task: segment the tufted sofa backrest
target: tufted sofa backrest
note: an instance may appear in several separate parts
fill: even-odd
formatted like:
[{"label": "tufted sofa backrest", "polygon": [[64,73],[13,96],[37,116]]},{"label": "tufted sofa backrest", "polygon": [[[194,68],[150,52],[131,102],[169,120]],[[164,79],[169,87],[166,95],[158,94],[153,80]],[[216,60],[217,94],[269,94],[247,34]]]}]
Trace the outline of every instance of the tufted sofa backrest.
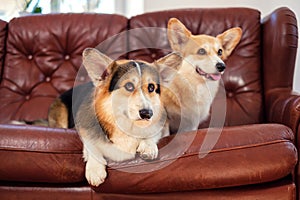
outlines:
[{"label": "tufted sofa backrest", "polygon": [[[133,29],[148,27],[159,27],[166,28],[168,21],[171,17],[176,17],[194,34],[207,34],[215,36],[232,27],[241,27],[243,31],[242,39],[232,54],[226,62],[226,69],[222,79],[225,87],[227,104],[226,111],[225,125],[233,125],[259,123],[263,121],[263,90],[261,78],[262,77],[261,54],[261,31],[260,12],[256,10],[244,8],[200,9],[185,9],[148,13],[137,16],[130,19],[130,28]],[[129,58],[140,58],[148,61],[152,61],[166,54],[170,48],[168,42],[166,34],[160,31],[154,31],[151,29],[141,29],[139,34],[133,34],[129,35],[129,42],[132,51],[129,54]],[[216,98],[216,105],[225,103],[221,100]],[[140,49],[144,46],[152,46],[156,48]],[[222,98],[221,94],[218,98]]]},{"label": "tufted sofa backrest", "polygon": [[[95,14],[58,14],[38,15],[15,18],[7,24],[0,22],[0,62],[4,62],[1,76],[0,93],[0,123],[6,123],[11,120],[31,120],[46,118],[49,106],[58,95],[72,87],[82,62],[82,51],[87,47],[95,47],[115,35],[129,29],[128,35],[119,39],[115,38],[100,46],[100,50],[113,58],[118,58],[122,53],[130,52],[124,56],[131,59],[141,59],[152,62],[171,51],[166,36],[166,31],[147,32],[145,27],[159,27],[165,29],[169,18],[176,17],[194,34],[209,34],[215,36],[230,28],[238,26],[243,29],[242,39],[232,54],[226,62],[227,68],[223,77],[224,86],[226,93],[226,114],[225,125],[232,125],[258,123],[264,121],[263,105],[262,62],[261,49],[262,51],[260,11],[244,8],[223,8],[221,9],[183,9],[148,13],[136,16],[130,19],[117,15]],[[89,81],[84,70],[77,79],[78,84]],[[138,33],[133,30],[137,28],[143,28]],[[155,48],[148,48],[151,44]],[[222,105],[222,101],[216,102]]]},{"label": "tufted sofa backrest", "polygon": [[[88,47],[95,47],[108,38],[113,36],[127,29],[128,20],[124,16],[103,14],[50,14],[48,15],[38,15],[16,18],[10,21],[7,26],[6,51],[4,66],[0,88],[0,123],[6,123],[12,119],[17,120],[32,120],[46,118],[49,106],[58,95],[72,87],[82,62],[82,51]],[[113,57],[126,49],[125,41],[115,40],[111,40],[109,44],[101,46],[101,51],[108,54]],[[78,83],[88,81],[86,74],[83,71],[78,79]],[[1,28],[0,26],[0,43],[2,39]],[[0,45],[0,54],[1,56],[2,46]],[[2,62],[2,57],[0,56],[0,62]]]}]

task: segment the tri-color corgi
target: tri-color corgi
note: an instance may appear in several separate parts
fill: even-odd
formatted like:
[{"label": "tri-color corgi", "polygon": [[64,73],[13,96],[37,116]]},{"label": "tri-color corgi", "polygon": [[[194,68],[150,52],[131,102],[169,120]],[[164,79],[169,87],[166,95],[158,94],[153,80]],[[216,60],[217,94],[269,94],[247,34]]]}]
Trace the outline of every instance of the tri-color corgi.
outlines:
[{"label": "tri-color corgi", "polygon": [[171,47],[174,52],[179,52],[183,59],[182,65],[180,66],[176,75],[166,91],[162,91],[162,99],[166,106],[166,109],[169,120],[171,133],[183,132],[193,130],[197,130],[200,122],[204,121],[209,115],[210,107],[219,87],[219,82],[226,66],[224,62],[230,55],[240,41],[242,34],[241,28],[237,27],[229,29],[215,37],[207,35],[193,35],[177,18],[171,18],[168,23],[168,39]]},{"label": "tri-color corgi", "polygon": [[134,158],[137,152],[142,159],[150,160],[157,158],[158,154],[157,142],[161,137],[169,135],[168,125],[166,121],[167,116],[160,98],[161,94],[160,83],[162,77],[169,78],[169,73],[173,73],[171,69],[181,64],[182,58],[177,54],[173,53],[166,56],[153,63],[148,63],[143,61],[129,60],[120,60],[114,61],[97,50],[92,48],[84,49],[83,56],[83,64],[87,71],[92,82],[73,88],[60,96],[50,107],[48,120],[51,127],[56,127],[69,128],[75,126],[83,142],[83,153],[86,164],[85,176],[89,183],[94,186],[100,185],[105,179],[107,175],[106,170],[107,160],[120,161]]}]

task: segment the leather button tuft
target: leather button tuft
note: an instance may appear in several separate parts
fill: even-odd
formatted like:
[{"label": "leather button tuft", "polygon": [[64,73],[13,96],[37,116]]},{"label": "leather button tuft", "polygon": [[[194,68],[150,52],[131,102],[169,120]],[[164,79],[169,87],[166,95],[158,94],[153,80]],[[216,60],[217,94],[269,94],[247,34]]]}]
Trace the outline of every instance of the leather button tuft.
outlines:
[{"label": "leather button tuft", "polygon": [[69,60],[70,59],[70,55],[65,55],[65,60]]},{"label": "leather button tuft", "polygon": [[151,56],[152,58],[156,58],[156,53],[152,53]]},{"label": "leather button tuft", "polygon": [[230,92],[228,92],[227,95],[230,99],[231,98],[234,96],[234,93]]},{"label": "leather button tuft", "polygon": [[31,60],[33,59],[33,55],[28,55],[28,59]]},{"label": "leather button tuft", "polygon": [[52,81],[51,80],[51,78],[50,77],[46,77],[45,81],[48,82]]},{"label": "leather button tuft", "polygon": [[25,98],[27,100],[31,99],[30,98],[30,95],[26,95]]}]

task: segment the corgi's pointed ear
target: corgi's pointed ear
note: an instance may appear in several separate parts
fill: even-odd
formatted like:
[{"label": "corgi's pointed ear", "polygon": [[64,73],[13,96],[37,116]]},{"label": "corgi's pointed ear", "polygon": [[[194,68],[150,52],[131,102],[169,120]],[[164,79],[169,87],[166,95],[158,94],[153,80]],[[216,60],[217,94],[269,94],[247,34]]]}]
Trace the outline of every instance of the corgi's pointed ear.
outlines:
[{"label": "corgi's pointed ear", "polygon": [[100,52],[97,49],[93,48],[86,48],[83,52],[83,64],[86,69],[88,74],[92,81],[95,86],[97,86],[99,82],[105,78],[109,72],[108,66],[110,66],[113,61],[112,59]]},{"label": "corgi's pointed ear", "polygon": [[229,55],[230,57],[230,55],[239,42],[241,38],[242,34],[242,29],[238,27],[233,28],[229,29],[221,34],[220,33],[217,37],[221,42],[223,49],[223,54],[222,59],[226,60]]},{"label": "corgi's pointed ear", "polygon": [[178,53],[174,53],[176,52],[172,53],[171,53],[163,57],[156,61],[155,62],[156,67],[160,75],[161,81],[165,84],[169,83],[173,78],[176,74],[182,63],[183,59],[183,57]]},{"label": "corgi's pointed ear", "polygon": [[179,20],[175,18],[171,18],[168,22],[168,32],[167,30],[168,38],[169,42],[171,47],[173,51],[176,51],[181,52],[182,47],[187,43],[191,35],[191,33]]}]

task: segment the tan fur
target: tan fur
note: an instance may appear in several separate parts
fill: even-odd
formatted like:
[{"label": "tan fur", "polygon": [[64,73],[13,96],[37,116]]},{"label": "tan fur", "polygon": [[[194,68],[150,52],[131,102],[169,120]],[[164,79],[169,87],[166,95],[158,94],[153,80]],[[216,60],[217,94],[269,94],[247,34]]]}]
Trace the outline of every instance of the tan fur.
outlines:
[{"label": "tan fur", "polygon": [[[197,130],[199,123],[208,117],[211,104],[218,90],[220,77],[222,73],[216,66],[219,64],[225,65],[224,61],[228,58],[241,39],[242,31],[239,27],[232,28],[220,34],[215,37],[207,35],[193,35],[177,18],[171,18],[168,23],[168,37],[170,45],[174,52],[178,52],[184,58],[181,66],[171,82],[164,87],[162,93],[162,100],[166,106],[170,125],[171,132],[175,133],[193,130]],[[200,53],[200,49],[204,50],[204,53]],[[217,55],[221,51],[222,55]]]},{"label": "tan fur", "polygon": [[58,98],[51,104],[51,105],[49,109],[48,116],[48,122],[50,127],[64,128],[68,128],[68,111],[64,103]]},{"label": "tan fur", "polygon": [[[103,128],[107,134],[108,139],[119,149],[123,151],[128,153],[135,154],[135,153],[140,141],[140,139],[129,136],[116,127],[115,123],[116,123],[113,115],[110,114],[114,112],[112,108],[112,100],[108,97],[110,96],[104,97],[101,96],[103,95],[99,95],[97,99],[95,101],[95,110],[99,120],[100,121]],[[106,88],[103,88],[99,90],[106,90]],[[108,113],[104,115],[103,113]],[[100,91],[97,92],[101,93]]]}]

